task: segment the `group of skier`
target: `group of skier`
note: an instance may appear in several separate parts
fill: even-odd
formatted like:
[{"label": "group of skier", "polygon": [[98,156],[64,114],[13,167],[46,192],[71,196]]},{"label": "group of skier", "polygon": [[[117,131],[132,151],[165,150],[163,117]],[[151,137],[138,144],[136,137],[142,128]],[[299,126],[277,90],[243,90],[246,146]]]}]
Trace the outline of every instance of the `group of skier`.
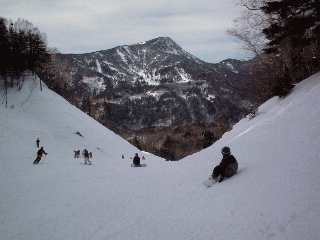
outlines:
[{"label": "group of skier", "polygon": [[[223,157],[219,165],[218,165],[214,168],[211,177],[209,178],[216,181],[221,182],[227,177],[231,177],[232,176],[237,172],[238,168],[238,163],[235,157],[232,155],[229,147],[223,147],[221,151]],[[47,154],[43,148],[42,146],[38,151],[37,153],[37,157],[33,163],[34,164],[38,164],[42,158],[44,154],[47,155]],[[83,154],[85,160],[84,164],[88,164],[91,165],[90,157],[92,157],[92,153],[90,151],[90,154],[86,148],[82,153],[82,156]],[[140,165],[140,158],[137,153],[136,153],[133,159],[133,164],[136,165]],[[40,142],[39,137],[36,141],[37,146],[39,149],[39,144]],[[124,158],[123,154],[121,158]],[[77,151],[75,151],[76,155]]]},{"label": "group of skier", "polygon": [[[228,178],[232,176],[237,172],[238,168],[238,163],[235,157],[232,155],[229,147],[223,147],[221,151],[221,153],[223,157],[219,165],[218,165],[214,168],[211,176],[210,179],[220,183],[226,178]],[[135,166],[140,165],[140,158],[136,152],[134,159],[133,157],[133,163]]]},{"label": "group of skier", "polygon": [[[47,154],[42,146],[37,152],[37,156],[33,163],[34,164],[39,164],[44,154],[47,155],[48,153]],[[85,160],[84,164],[88,164],[90,165],[92,164],[89,158],[92,158],[92,152],[89,153],[87,149],[84,149],[83,153],[82,151],[82,155],[83,155]],[[37,148],[39,148],[40,142],[39,137],[36,141]],[[76,156],[80,155],[80,150],[76,151],[74,151],[75,153],[75,159],[76,157]]]}]

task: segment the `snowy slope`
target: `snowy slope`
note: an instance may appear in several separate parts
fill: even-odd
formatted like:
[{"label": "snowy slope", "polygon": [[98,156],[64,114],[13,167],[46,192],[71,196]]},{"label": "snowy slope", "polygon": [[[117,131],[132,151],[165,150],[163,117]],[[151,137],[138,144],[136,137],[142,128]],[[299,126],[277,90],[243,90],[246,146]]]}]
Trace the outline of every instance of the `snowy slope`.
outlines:
[{"label": "snowy slope", "polygon": [[[320,134],[320,73],[297,85],[293,92],[285,99],[273,98],[260,107],[258,116],[251,120],[247,118],[235,125],[233,130],[227,133],[211,147],[177,162],[167,162],[157,157],[140,152],[121,138],[105,128],[60,97],[46,88],[39,92],[39,82],[26,81],[23,88],[19,93],[9,89],[9,105],[15,108],[5,108],[3,103],[0,107],[0,149],[1,155],[0,184],[0,239],[132,239],[298,239],[320,239],[320,182],[319,178],[320,166],[319,154]],[[214,166],[218,164],[221,158],[220,149],[227,144],[230,148],[240,164],[239,174],[209,189],[201,184],[211,173]],[[85,149],[93,152],[92,167],[79,164],[84,159],[73,159],[73,150]],[[38,137],[48,154],[41,165],[32,165],[37,149],[34,143]],[[147,168],[130,168],[131,158],[135,152],[146,156]],[[79,136],[75,132],[80,132],[83,137]],[[126,159],[120,158],[123,153]]]}]

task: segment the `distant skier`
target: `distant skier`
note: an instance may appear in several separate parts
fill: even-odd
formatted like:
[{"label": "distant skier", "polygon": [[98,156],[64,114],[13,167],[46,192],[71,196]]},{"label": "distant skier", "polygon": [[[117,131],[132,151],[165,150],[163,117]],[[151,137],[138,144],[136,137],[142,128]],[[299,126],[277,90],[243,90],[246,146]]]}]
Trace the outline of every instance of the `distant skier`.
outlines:
[{"label": "distant skier", "polygon": [[80,158],[80,150],[75,151],[74,149],[74,154],[75,152],[74,157],[75,158]]},{"label": "distant skier", "polygon": [[140,165],[140,156],[139,158],[138,153],[136,153],[134,158],[133,159],[133,164],[136,165]]},{"label": "distant skier", "polygon": [[232,154],[231,156],[230,148],[228,147],[223,147],[221,151],[223,157],[219,165],[214,168],[212,175],[212,179],[214,179],[220,182],[224,181],[224,177],[230,177],[235,174],[238,168],[238,163],[236,159]]},{"label": "distant skier", "polygon": [[124,155],[122,153],[122,159],[124,159]]},{"label": "distant skier", "polygon": [[36,140],[37,147],[39,148],[40,141],[39,138]]},{"label": "distant skier", "polygon": [[40,161],[44,153],[46,156],[47,154],[43,148],[42,146],[41,149],[39,149],[37,153],[37,157],[33,163],[34,164],[38,164]]},{"label": "distant skier", "polygon": [[83,155],[85,159],[85,163],[83,164],[87,164],[88,161],[90,166],[91,165],[91,161],[89,159],[89,154],[86,148],[85,150],[84,148]]}]

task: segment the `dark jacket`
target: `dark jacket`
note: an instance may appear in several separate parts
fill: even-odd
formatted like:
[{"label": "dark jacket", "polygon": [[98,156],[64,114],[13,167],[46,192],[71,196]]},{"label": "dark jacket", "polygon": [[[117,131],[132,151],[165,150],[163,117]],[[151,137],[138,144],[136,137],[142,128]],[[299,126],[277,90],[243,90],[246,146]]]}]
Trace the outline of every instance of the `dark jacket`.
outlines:
[{"label": "dark jacket", "polygon": [[226,169],[228,165],[232,164],[233,163],[237,163],[237,161],[235,157],[233,155],[229,154],[230,155],[225,155],[221,161],[219,165],[222,169]]},{"label": "dark jacket", "polygon": [[48,154],[41,148],[42,149],[38,150],[37,155],[42,157],[43,154]]},{"label": "dark jacket", "polygon": [[89,154],[87,150],[85,148],[84,152],[84,156],[88,158],[89,158]]},{"label": "dark jacket", "polygon": [[133,159],[133,164],[135,165],[139,165],[140,163],[140,157],[139,156],[135,156]]}]

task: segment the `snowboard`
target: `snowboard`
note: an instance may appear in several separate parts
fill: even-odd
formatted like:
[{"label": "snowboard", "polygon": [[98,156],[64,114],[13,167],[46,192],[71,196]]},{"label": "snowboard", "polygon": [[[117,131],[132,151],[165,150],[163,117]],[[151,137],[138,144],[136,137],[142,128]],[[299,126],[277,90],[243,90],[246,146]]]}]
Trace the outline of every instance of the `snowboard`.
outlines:
[{"label": "snowboard", "polygon": [[210,187],[219,181],[216,179],[208,179],[204,181],[203,184],[208,187]]},{"label": "snowboard", "polygon": [[92,164],[87,164],[81,163],[79,164],[86,165],[94,165]]},{"label": "snowboard", "polygon": [[[210,187],[216,183],[220,181],[217,179],[210,179],[210,178],[206,180],[202,183],[206,186],[209,187]],[[224,181],[238,174],[239,171],[243,171],[241,170],[239,170],[235,173],[233,173],[235,174],[229,177],[224,177],[223,181]]]},{"label": "snowboard", "polygon": [[140,165],[131,164],[131,167],[146,167],[148,165],[146,164],[138,164]]}]

